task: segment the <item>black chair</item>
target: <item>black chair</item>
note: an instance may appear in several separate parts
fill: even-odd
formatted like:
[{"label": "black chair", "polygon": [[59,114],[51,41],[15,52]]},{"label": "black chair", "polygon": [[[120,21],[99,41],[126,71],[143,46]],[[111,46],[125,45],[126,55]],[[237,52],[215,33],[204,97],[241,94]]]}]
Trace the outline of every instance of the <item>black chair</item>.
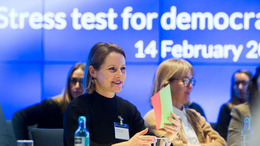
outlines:
[{"label": "black chair", "polygon": [[32,138],[34,142],[34,146],[64,146],[63,141],[63,129],[53,129],[37,128],[33,128],[31,132],[32,132]]}]

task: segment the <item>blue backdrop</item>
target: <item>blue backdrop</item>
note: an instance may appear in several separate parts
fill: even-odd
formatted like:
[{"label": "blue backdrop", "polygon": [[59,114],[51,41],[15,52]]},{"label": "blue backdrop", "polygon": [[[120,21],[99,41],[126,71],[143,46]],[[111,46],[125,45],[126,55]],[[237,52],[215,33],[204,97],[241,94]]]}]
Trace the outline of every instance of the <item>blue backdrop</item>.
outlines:
[{"label": "blue backdrop", "polygon": [[156,0],[126,0],[122,1],[116,0],[105,1],[101,0],[78,0],[74,1],[66,0],[10,0],[6,1],[0,0],[0,100],[6,119],[11,119],[14,112],[21,109],[61,93],[64,87],[68,72],[71,66],[77,62],[85,62],[91,47],[98,42],[112,42],[124,49],[127,55],[127,76],[125,84],[119,95],[136,105],[143,117],[150,110],[149,99],[154,74],[158,65],[163,61],[170,58],[183,58],[193,62],[197,83],[191,94],[191,100],[200,104],[203,108],[209,122],[216,122],[220,106],[230,98],[230,82],[233,72],[239,69],[246,69],[254,73],[256,66],[260,64],[260,2],[256,0],[216,0],[212,1],[200,0],[166,0],[162,1]]}]

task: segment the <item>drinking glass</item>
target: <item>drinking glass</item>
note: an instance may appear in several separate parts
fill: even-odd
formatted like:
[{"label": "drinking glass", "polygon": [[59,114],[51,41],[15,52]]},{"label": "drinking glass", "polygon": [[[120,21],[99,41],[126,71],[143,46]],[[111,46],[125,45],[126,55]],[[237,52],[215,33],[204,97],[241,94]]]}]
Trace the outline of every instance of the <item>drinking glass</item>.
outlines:
[{"label": "drinking glass", "polygon": [[183,146],[207,146],[209,144],[183,144]]},{"label": "drinking glass", "polygon": [[154,146],[168,146],[168,138],[155,138],[154,141]]},{"label": "drinking glass", "polygon": [[33,140],[17,140],[17,146],[33,146],[34,145]]}]

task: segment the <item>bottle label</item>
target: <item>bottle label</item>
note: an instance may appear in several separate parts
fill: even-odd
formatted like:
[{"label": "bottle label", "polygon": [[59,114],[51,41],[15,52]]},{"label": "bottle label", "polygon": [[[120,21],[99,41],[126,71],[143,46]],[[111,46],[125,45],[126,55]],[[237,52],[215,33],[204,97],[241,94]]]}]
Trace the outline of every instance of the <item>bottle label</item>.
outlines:
[{"label": "bottle label", "polygon": [[87,137],[75,137],[74,140],[74,146],[89,146],[89,138]]}]

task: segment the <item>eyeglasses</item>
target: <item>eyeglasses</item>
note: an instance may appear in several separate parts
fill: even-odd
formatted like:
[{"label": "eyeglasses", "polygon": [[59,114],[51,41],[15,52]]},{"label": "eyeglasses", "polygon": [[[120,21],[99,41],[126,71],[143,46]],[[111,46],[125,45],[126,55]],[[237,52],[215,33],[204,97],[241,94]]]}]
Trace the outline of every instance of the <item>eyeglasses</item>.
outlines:
[{"label": "eyeglasses", "polygon": [[237,81],[233,84],[238,87],[241,83],[242,85],[243,86],[248,85],[249,82],[247,81]]},{"label": "eyeglasses", "polygon": [[81,86],[83,83],[83,79],[81,78],[71,78],[70,82],[72,85],[76,85],[77,83],[78,81]]},{"label": "eyeglasses", "polygon": [[174,80],[181,80],[182,81],[184,86],[187,87],[191,84],[193,87],[194,87],[196,83],[196,79],[194,78],[191,79],[187,78],[183,78],[181,79],[171,79]]}]

